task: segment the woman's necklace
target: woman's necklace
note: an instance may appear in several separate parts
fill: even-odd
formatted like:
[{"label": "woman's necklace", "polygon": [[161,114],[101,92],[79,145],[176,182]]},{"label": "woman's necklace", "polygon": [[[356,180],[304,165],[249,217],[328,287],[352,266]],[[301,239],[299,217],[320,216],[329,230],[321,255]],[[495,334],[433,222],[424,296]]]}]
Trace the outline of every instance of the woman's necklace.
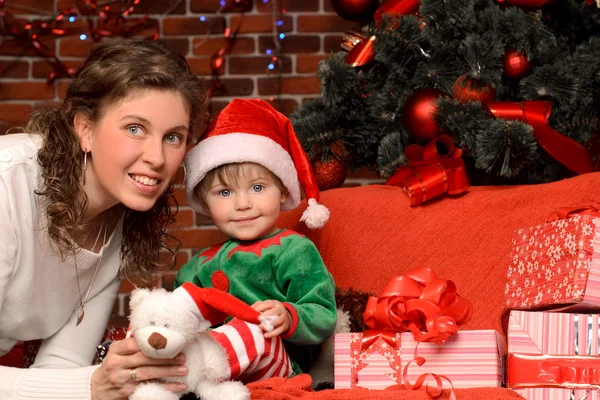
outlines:
[{"label": "woman's necklace", "polygon": [[106,236],[108,228],[104,220],[98,233],[97,237],[92,248],[92,252],[95,249],[102,231],[104,228],[104,235],[102,245],[100,249],[100,257],[91,281],[84,299],[82,296],[78,273],[77,261],[77,257],[75,254],[75,265],[78,289],[80,301],[80,307],[77,315],[77,319],[76,326],[78,326],[82,321],[84,317],[84,305],[87,300],[89,295],[98,271],[102,260],[103,252],[102,248],[106,243]]}]

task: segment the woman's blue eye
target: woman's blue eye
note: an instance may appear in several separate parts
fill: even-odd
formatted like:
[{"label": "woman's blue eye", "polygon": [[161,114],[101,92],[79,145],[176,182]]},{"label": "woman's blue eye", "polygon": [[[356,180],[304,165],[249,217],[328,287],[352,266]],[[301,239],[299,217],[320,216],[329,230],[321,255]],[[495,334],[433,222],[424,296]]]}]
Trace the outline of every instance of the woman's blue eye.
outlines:
[{"label": "woman's blue eye", "polygon": [[169,144],[174,144],[176,145],[181,144],[182,140],[181,136],[177,134],[168,134],[167,136],[166,134],[166,139]]},{"label": "woman's blue eye", "polygon": [[136,135],[142,132],[140,127],[136,125],[131,125],[133,126],[128,126],[127,129],[129,134]]},{"label": "woman's blue eye", "polygon": [[257,193],[262,191],[264,187],[262,186],[264,185],[256,184],[252,186],[252,191]]},{"label": "woman's blue eye", "polygon": [[221,195],[223,197],[227,197],[231,195],[231,191],[226,189],[219,191],[219,195]]}]

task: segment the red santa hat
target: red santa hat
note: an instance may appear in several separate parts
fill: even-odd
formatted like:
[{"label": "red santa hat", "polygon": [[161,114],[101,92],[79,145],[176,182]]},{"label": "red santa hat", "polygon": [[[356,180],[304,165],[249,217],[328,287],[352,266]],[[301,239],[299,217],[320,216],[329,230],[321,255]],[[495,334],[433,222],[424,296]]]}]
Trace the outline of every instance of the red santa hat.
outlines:
[{"label": "red santa hat", "polygon": [[188,309],[202,319],[210,322],[210,326],[223,322],[230,316],[235,317],[247,322],[258,324],[262,324],[266,331],[273,331],[273,322],[276,317],[266,316],[262,316],[260,313],[244,302],[230,294],[213,288],[205,288],[199,287],[190,282],[186,282],[173,291],[173,295],[181,300],[183,304],[186,304]]},{"label": "red santa hat", "polygon": [[256,99],[233,99],[215,118],[202,135],[199,142],[188,154],[185,160],[186,174],[185,186],[187,203],[198,212],[208,215],[195,189],[209,171],[224,164],[250,162],[262,165],[278,177],[288,191],[288,197],[282,205],[282,210],[292,210],[300,204],[302,188],[308,201],[308,206],[301,219],[310,228],[321,228],[329,219],[329,211],[325,206],[318,204],[319,192],[311,165],[297,137],[290,120],[265,101]]}]

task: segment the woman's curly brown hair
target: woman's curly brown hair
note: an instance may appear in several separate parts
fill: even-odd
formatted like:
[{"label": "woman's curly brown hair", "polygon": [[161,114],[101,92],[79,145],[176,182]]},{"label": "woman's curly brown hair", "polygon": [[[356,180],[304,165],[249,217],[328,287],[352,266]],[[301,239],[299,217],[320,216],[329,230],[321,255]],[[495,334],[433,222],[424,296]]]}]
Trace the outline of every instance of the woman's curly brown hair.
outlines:
[{"label": "woman's curly brown hair", "polygon": [[[25,129],[31,133],[41,133],[44,137],[43,145],[38,154],[38,161],[41,167],[44,186],[36,192],[43,200],[48,218],[48,233],[63,258],[77,251],[77,245],[73,243],[72,238],[81,238],[89,233],[83,218],[88,202],[82,183],[82,173],[83,153],[80,146],[80,140],[73,127],[74,116],[81,112],[91,123],[97,123],[110,106],[130,95],[148,89],[153,89],[178,92],[184,100],[190,115],[190,136],[194,136],[200,124],[207,116],[207,102],[208,92],[203,81],[192,73],[184,57],[159,41],[117,40],[100,44],[92,49],[88,58],[68,88],[65,99],[59,108],[46,106],[35,111]],[[124,209],[121,249],[122,261],[119,275],[133,280],[137,283],[148,283],[154,273],[166,271],[174,265],[174,256],[181,244],[168,230],[177,211],[177,203],[169,201],[168,194],[162,194],[152,209],[142,212]]]}]

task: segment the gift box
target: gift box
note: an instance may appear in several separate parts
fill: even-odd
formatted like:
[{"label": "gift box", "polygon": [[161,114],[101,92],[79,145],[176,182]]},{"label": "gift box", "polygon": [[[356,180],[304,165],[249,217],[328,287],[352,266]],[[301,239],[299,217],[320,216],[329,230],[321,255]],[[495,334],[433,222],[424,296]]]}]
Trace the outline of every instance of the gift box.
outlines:
[{"label": "gift box", "polygon": [[336,389],[360,387],[372,389],[383,389],[391,385],[403,383],[403,370],[407,363],[415,358],[415,349],[418,343],[418,356],[425,358],[426,362],[422,366],[412,363],[407,370],[407,381],[414,384],[418,377],[426,372],[446,376],[452,383],[455,388],[486,387],[501,387],[503,382],[503,364],[504,342],[501,336],[494,330],[481,330],[479,331],[459,331],[440,345],[433,342],[417,342],[411,332],[398,333],[388,331],[378,334],[373,332],[336,334],[334,340],[334,384]]},{"label": "gift box", "polygon": [[575,399],[596,400],[600,398],[597,391],[600,384],[599,327],[599,314],[589,314],[543,312],[511,311],[508,326],[507,386],[513,389],[528,400],[568,400]]},{"label": "gift box", "polygon": [[541,309],[555,308],[574,312],[597,310],[600,305],[600,228],[596,213],[584,215],[571,215],[540,225],[516,230],[513,235],[510,265],[508,269],[505,293],[505,307],[511,309]]}]

